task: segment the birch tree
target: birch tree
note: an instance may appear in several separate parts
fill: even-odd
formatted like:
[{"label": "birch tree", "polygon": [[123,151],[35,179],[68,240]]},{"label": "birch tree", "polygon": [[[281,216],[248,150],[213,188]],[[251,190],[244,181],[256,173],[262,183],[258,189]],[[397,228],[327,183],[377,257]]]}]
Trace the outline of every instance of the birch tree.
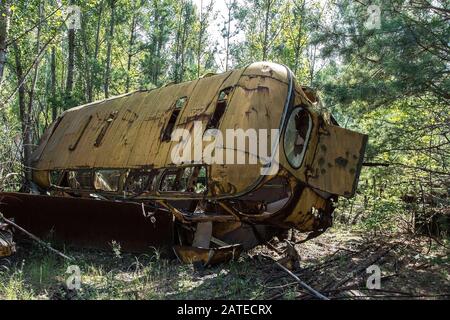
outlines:
[{"label": "birch tree", "polygon": [[4,70],[4,66],[6,62],[7,42],[9,29],[10,13],[10,7],[9,0],[1,0],[0,15],[0,89],[2,84]]}]

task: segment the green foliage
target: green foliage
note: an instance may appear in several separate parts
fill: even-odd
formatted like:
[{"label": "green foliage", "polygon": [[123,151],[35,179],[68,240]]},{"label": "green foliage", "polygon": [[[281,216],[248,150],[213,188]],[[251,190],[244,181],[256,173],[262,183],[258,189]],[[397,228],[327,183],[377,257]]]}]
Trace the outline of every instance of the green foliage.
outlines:
[{"label": "green foliage", "polygon": [[0,144],[0,191],[13,191],[19,189],[22,181],[21,170],[22,170],[21,159],[21,150],[19,145],[20,139],[20,126],[15,120],[8,120],[14,118],[14,115],[10,113],[2,116],[4,121],[0,121],[0,141],[3,141]]},{"label": "green foliage", "polygon": [[[389,221],[397,222],[405,216],[403,199],[406,195],[412,196],[423,211],[430,212],[437,206],[449,207],[448,195],[450,184],[449,175],[450,143],[448,130],[450,122],[449,101],[450,83],[448,77],[448,67],[450,26],[448,22],[448,1],[436,1],[433,5],[427,2],[381,1],[377,3],[381,10],[381,28],[370,30],[364,27],[367,16],[367,3],[340,0],[331,14],[333,18],[330,23],[321,26],[314,32],[313,41],[322,46],[322,58],[341,61],[328,64],[320,73],[315,81],[324,93],[325,101],[341,125],[369,134],[369,143],[366,154],[366,162],[381,163],[387,166],[363,168],[359,192],[353,204],[365,211],[361,216],[369,228],[391,225]],[[368,185],[380,189],[378,193],[366,189]],[[445,200],[426,200],[430,198]]]},{"label": "green foliage", "polygon": [[11,274],[4,270],[0,270],[0,296],[2,300],[29,300],[35,298],[33,290],[28,287],[24,278],[23,265],[15,270]]}]

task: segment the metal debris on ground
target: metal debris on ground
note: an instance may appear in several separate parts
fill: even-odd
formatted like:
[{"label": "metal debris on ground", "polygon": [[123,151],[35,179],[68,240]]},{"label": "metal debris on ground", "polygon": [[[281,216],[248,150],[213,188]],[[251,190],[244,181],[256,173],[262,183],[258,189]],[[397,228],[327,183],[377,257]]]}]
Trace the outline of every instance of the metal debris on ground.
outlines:
[{"label": "metal debris on ground", "polygon": [[1,222],[1,214],[0,212],[0,258],[9,256],[15,253],[16,249],[15,244],[13,240],[13,235],[9,225]]},{"label": "metal debris on ground", "polygon": [[[407,272],[405,266],[415,262],[417,253],[412,240],[401,240],[394,237],[381,240],[362,239],[355,242],[348,242],[345,246],[337,247],[329,244],[326,239],[323,243],[319,240],[305,247],[296,247],[303,255],[302,266],[289,269],[289,265],[281,264],[286,259],[277,252],[288,252],[286,242],[281,242],[277,245],[273,245],[276,250],[269,246],[257,249],[255,257],[261,257],[268,258],[271,262],[262,266],[268,275],[264,282],[265,293],[262,298],[270,300],[289,297],[301,300],[318,299],[329,299],[333,300],[350,299],[383,299],[450,298],[449,286],[444,284],[432,292],[424,293],[412,284],[408,287],[404,284],[405,280],[398,276]],[[381,288],[369,288],[367,284],[368,278],[371,274],[366,273],[369,267],[374,265],[379,266],[382,271],[380,280],[382,284]],[[414,266],[410,266],[409,272],[417,272]],[[401,282],[403,289],[398,289]]]}]

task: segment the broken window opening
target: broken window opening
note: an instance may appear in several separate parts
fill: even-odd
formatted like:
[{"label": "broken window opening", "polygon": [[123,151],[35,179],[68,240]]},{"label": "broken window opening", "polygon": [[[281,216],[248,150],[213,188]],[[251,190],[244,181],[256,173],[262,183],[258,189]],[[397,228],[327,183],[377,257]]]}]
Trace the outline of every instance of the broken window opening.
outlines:
[{"label": "broken window opening", "polygon": [[288,161],[291,166],[296,169],[300,168],[305,154],[312,128],[312,120],[310,114],[302,107],[297,107],[292,112],[289,118],[286,128],[284,138],[284,150]]},{"label": "broken window opening", "polygon": [[55,186],[65,188],[69,188],[69,181],[68,177],[69,175],[67,171],[64,171],[62,175],[62,177],[58,184],[55,184]]},{"label": "broken window opening", "polygon": [[181,168],[173,170],[168,170],[163,176],[161,180],[160,187],[160,192],[182,192],[199,194],[203,193],[207,190],[206,177],[206,168],[198,166],[192,166],[190,167]]},{"label": "broken window opening", "polygon": [[60,186],[63,175],[63,170],[51,170],[49,174],[50,184],[53,186]]},{"label": "broken window opening", "polygon": [[159,186],[160,186],[160,182],[162,179],[163,174],[164,176],[165,170],[163,169],[157,169],[159,170],[155,170],[155,173],[150,183],[150,190],[153,191],[157,191]]},{"label": "broken window opening", "polygon": [[188,192],[195,192],[195,188],[197,180],[199,173],[199,171],[201,167],[195,166],[197,167],[192,167],[192,172],[188,178],[186,184],[186,188]]},{"label": "broken window opening", "polygon": [[174,105],[173,108],[171,115],[163,133],[161,139],[163,141],[170,141],[173,130],[180,114],[187,101],[187,97],[182,97],[177,100]]},{"label": "broken window opening", "polygon": [[67,182],[68,186],[72,189],[88,189],[88,190],[92,189],[92,171],[90,170],[78,170],[76,171],[68,171],[67,174]]},{"label": "broken window opening", "polygon": [[233,88],[231,87],[230,87],[223,90],[219,93],[219,97],[217,102],[216,107],[208,123],[207,128],[208,129],[217,129],[220,123],[221,118],[222,118],[224,113],[225,113],[229,98],[231,94]]},{"label": "broken window opening", "polygon": [[157,170],[131,170],[126,181],[125,188],[125,192],[132,194],[141,194],[145,192],[154,190],[154,181],[157,176]]},{"label": "broken window opening", "polygon": [[178,184],[176,183],[178,172],[176,171],[168,171],[163,175],[160,186],[160,191],[165,192],[173,191],[177,191],[176,185]]},{"label": "broken window opening", "polygon": [[101,130],[100,131],[98,135],[94,144],[95,147],[99,147],[101,144],[103,140],[103,139],[112,123],[116,118],[118,113],[118,111],[113,111],[115,112],[111,112],[107,119],[105,120]]},{"label": "broken window opening", "polygon": [[107,192],[115,192],[119,191],[120,179],[123,172],[122,170],[112,169],[107,169],[105,170],[99,170],[95,171],[94,178],[94,186],[95,190]]},{"label": "broken window opening", "polygon": [[181,175],[180,182],[179,191],[182,192],[192,192],[192,190],[189,185],[190,182],[194,172],[194,167],[187,167],[183,169],[181,169],[182,173]]},{"label": "broken window opening", "polygon": [[199,170],[195,180],[194,188],[194,192],[197,194],[202,194],[206,192],[207,190],[207,180],[206,167],[201,166]]}]

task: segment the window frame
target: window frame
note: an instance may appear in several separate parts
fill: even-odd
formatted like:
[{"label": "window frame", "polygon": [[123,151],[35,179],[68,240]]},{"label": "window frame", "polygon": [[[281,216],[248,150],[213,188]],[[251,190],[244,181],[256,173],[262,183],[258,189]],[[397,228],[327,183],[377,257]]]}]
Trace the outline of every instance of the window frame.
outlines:
[{"label": "window frame", "polygon": [[[183,96],[178,98],[177,98],[172,106],[169,110],[170,110],[170,115],[167,120],[161,132],[161,135],[160,140],[163,142],[169,142],[171,139],[172,134],[175,128],[179,121],[181,115],[189,100],[188,96]],[[183,104],[179,107],[177,106],[178,102],[183,99],[185,99],[184,100]],[[177,113],[175,120],[173,121],[173,125],[170,127],[171,121],[173,118],[175,113]]]},{"label": "window frame", "polygon": [[[283,140],[283,146],[284,154],[288,163],[293,169],[297,170],[302,167],[308,147],[310,142],[311,136],[312,131],[314,127],[313,119],[310,113],[304,105],[297,105],[292,109],[287,118],[286,124],[284,129]],[[293,165],[292,161],[286,152],[286,136],[288,129],[289,124],[291,119],[293,115],[297,110],[304,110],[308,116],[308,128],[303,148],[301,152],[302,156],[298,166]]]},{"label": "window frame", "polygon": [[[68,169],[63,172],[66,176],[67,182],[67,188],[74,191],[91,191],[95,190],[93,183],[93,174],[94,170],[92,169]],[[82,186],[80,182],[80,188],[73,188],[70,184],[69,179],[69,175],[72,171],[73,172],[75,173],[75,177],[77,177],[77,175],[82,173],[83,171],[87,173],[89,173],[89,185],[87,186],[83,185]],[[62,187],[62,188],[66,188],[66,187]],[[60,182],[62,182],[61,179]]]},{"label": "window frame", "polygon": [[[125,169],[111,168],[95,168],[91,170],[92,172],[91,181],[93,189],[94,190],[98,193],[111,193],[116,194],[120,192],[123,188],[122,183],[123,185],[123,179],[126,172],[126,170]],[[116,171],[120,172],[119,179],[118,177],[117,189],[115,190],[105,190],[99,189],[95,187],[95,176],[98,171]]]},{"label": "window frame", "polygon": [[[169,168],[163,169],[161,173],[157,182],[157,192],[161,194],[168,194],[189,195],[192,197],[201,197],[205,196],[208,192],[208,170],[207,166],[203,165],[188,165],[190,166],[185,166]],[[193,169],[191,174],[188,178],[188,182],[191,179],[197,168],[198,168],[197,177],[194,179],[198,179],[198,177],[203,167],[205,171],[205,191],[200,193],[196,193],[195,191],[181,191],[177,190],[173,191],[163,191],[162,186],[164,179],[167,175],[173,173],[176,175],[183,175],[183,171],[187,168],[191,168]]]},{"label": "window frame", "polygon": [[[210,118],[206,126],[206,129],[218,129],[220,126],[222,122],[224,116],[228,108],[231,101],[231,98],[234,93],[235,86],[229,86],[219,91],[216,102],[215,107],[213,112],[211,113]],[[218,107],[219,103],[225,103],[225,105],[223,108],[223,112],[221,112],[220,117],[212,123],[215,118],[217,118],[217,116],[216,112],[218,111]],[[227,96],[227,99],[220,99],[221,94],[229,89]]]}]

